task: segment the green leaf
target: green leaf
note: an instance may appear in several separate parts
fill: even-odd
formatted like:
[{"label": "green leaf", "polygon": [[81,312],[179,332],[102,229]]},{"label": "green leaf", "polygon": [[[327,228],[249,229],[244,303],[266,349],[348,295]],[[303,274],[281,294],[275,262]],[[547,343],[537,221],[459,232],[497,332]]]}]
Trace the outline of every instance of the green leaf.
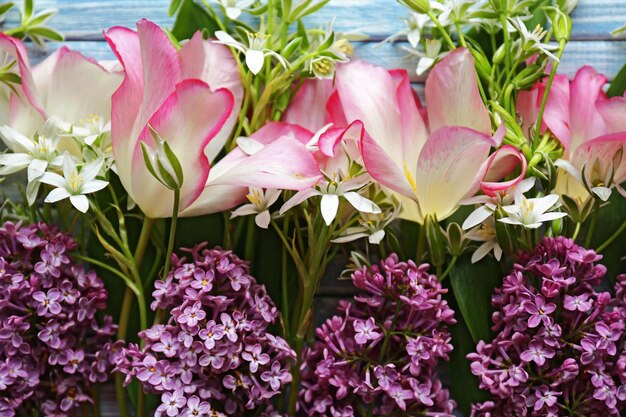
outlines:
[{"label": "green leaf", "polygon": [[618,73],[611,83],[609,88],[607,91],[607,96],[610,97],[618,96],[622,96],[626,90],[626,65],[624,65]]},{"label": "green leaf", "polygon": [[179,10],[171,33],[179,40],[187,39],[191,38],[196,31],[206,29],[212,37],[216,31],[220,29],[218,24],[212,16],[201,6],[192,0],[183,0]]},{"label": "green leaf", "polygon": [[15,4],[11,2],[7,2],[7,3],[0,4],[0,16],[3,15],[9,11],[14,5]]},{"label": "green leaf", "polygon": [[53,41],[63,41],[64,37],[62,34],[51,28],[45,27],[31,27],[33,28],[28,28],[27,33],[33,39],[33,34]]},{"label": "green leaf", "polygon": [[33,0],[24,0],[23,19],[23,20],[27,21],[31,18],[33,11]]},{"label": "green leaf", "polygon": [[168,14],[170,17],[174,15],[180,7],[182,0],[172,0],[170,3],[168,10]]},{"label": "green leaf", "polygon": [[462,315],[475,342],[481,340],[488,341],[492,338],[490,332],[491,322],[491,297],[495,288],[501,284],[501,273],[498,262],[490,257],[483,258],[480,262],[473,264],[469,261],[469,256],[463,256],[451,271],[450,278],[455,298],[459,306],[459,310]]},{"label": "green leaf", "polygon": [[[489,399],[489,394],[485,391],[479,389],[479,382],[477,377],[472,374],[470,366],[470,362],[466,357],[467,354],[475,352],[476,346],[467,325],[460,314],[456,314],[457,323],[449,327],[452,338],[451,342],[454,348],[450,355],[450,361],[448,365],[450,381],[451,395],[458,404],[458,408],[464,416],[469,416],[472,403],[485,401]],[[456,312],[460,311],[452,298],[449,303]]]}]

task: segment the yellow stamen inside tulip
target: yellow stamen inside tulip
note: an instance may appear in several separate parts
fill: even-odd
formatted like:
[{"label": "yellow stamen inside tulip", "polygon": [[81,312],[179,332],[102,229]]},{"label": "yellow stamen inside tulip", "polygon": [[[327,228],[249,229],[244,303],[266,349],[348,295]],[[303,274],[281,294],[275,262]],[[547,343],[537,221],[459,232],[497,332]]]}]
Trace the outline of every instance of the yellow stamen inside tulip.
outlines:
[{"label": "yellow stamen inside tulip", "polygon": [[410,172],[406,163],[405,161],[404,166],[404,173],[414,193],[418,192],[417,191],[416,188],[416,184],[415,180]]}]

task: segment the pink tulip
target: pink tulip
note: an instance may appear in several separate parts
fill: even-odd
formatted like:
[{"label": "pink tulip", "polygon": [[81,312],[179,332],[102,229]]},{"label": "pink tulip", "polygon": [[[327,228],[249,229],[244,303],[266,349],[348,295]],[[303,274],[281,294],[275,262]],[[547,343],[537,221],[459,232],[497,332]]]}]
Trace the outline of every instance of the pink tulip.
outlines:
[{"label": "pink tulip", "polygon": [[426,83],[427,123],[421,115],[419,101],[412,89],[406,72],[400,70],[388,71],[379,67],[358,61],[343,65],[337,71],[337,100],[328,106],[341,105],[341,111],[332,108],[329,113],[344,114],[347,121],[363,121],[366,132],[361,143],[363,161],[370,175],[381,184],[405,197],[404,209],[409,211],[403,214],[421,222],[428,214],[443,219],[455,211],[460,200],[475,193],[478,189],[486,168],[485,162],[491,147],[499,145],[497,140],[491,137],[491,122],[478,90],[477,79],[471,54],[465,49],[457,49],[446,56],[432,71]]},{"label": "pink tulip", "polygon": [[[485,165],[485,173],[480,183],[480,187],[484,194],[492,197],[502,193],[506,193],[525,178],[527,166],[527,162],[523,154],[517,149],[510,145],[504,145],[489,157]],[[520,169],[519,174],[511,180],[505,181],[499,181],[513,173],[519,167]]]},{"label": "pink tulip", "polygon": [[[579,174],[584,166],[593,167],[595,173],[591,176],[597,179],[604,178],[614,160],[614,156],[623,151],[626,143],[626,105],[621,97],[608,99],[602,89],[607,80],[605,76],[597,73],[593,68],[586,66],[578,71],[571,83],[565,75],[557,75],[554,80],[545,109],[542,127],[542,131],[550,130],[566,149],[563,158],[571,163],[568,169],[572,175],[560,174],[556,189],[557,193],[566,194],[573,198],[586,199],[589,194],[580,182]],[[544,81],[528,91],[520,92],[518,102],[518,111],[522,117],[527,132],[537,119],[538,112],[545,88]],[[615,172],[614,181],[618,184],[626,180],[626,158],[617,158],[618,165],[613,167]]]},{"label": "pink tulip", "polygon": [[147,129],[149,124],[166,140],[180,161],[185,179],[181,188],[181,203],[180,214],[186,216],[205,214],[225,210],[242,202],[249,186],[294,189],[306,188],[316,181],[319,173],[311,156],[300,142],[290,137],[278,137],[250,156],[237,148],[211,168],[210,164],[225,144],[237,119],[243,95],[236,62],[227,47],[204,40],[199,32],[178,51],[158,26],[146,20],[137,23],[137,32],[119,26],[108,30],[105,35],[125,70],[125,79],[112,98],[112,134],[113,150],[118,174],[126,190],[147,216],[155,218],[170,216],[173,204],[173,193],[151,176],[144,163],[140,142],[153,147],[153,140]]},{"label": "pink tulip", "polygon": [[86,120],[96,115],[109,121],[111,105],[110,97],[122,80],[121,74],[111,71],[95,61],[65,47],[60,48],[31,70],[25,48],[21,42],[0,33],[0,49],[17,61],[21,84],[18,88],[19,96],[11,94],[8,112],[8,125],[28,137],[32,136],[49,117],[54,117],[69,125],[81,125]]}]

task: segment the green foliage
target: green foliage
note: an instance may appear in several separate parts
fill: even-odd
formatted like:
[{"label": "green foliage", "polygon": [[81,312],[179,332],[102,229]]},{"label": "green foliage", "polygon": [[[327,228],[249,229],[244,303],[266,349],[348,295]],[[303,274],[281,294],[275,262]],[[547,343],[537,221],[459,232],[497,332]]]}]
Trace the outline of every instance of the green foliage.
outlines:
[{"label": "green foliage", "polygon": [[178,4],[176,9],[170,8],[171,16],[173,10],[177,10],[175,22],[171,32],[176,39],[182,40],[191,38],[195,32],[199,30],[206,31],[208,35],[212,37],[219,28],[219,24],[215,15],[211,15],[204,7],[192,0],[173,0],[172,5]]},{"label": "green foliage", "polygon": [[[20,39],[30,39],[41,48],[45,47],[45,41],[63,41],[64,37],[61,33],[45,24],[57,13],[57,9],[53,8],[49,8],[36,13],[34,12],[34,0],[24,0],[24,4],[20,13],[20,26],[4,31],[5,34],[16,37]],[[13,3],[0,4],[0,17],[13,6]]]},{"label": "green foliage", "polygon": [[462,257],[450,273],[450,279],[453,292],[459,307],[457,311],[461,313],[475,342],[481,340],[488,341],[491,337],[490,331],[491,323],[491,297],[495,288],[501,284],[501,272],[498,262],[490,257],[483,258],[480,262],[472,264],[468,257]]},{"label": "green foliage", "polygon": [[618,73],[611,83],[609,88],[607,91],[607,97],[623,96],[626,91],[626,65],[624,65]]}]

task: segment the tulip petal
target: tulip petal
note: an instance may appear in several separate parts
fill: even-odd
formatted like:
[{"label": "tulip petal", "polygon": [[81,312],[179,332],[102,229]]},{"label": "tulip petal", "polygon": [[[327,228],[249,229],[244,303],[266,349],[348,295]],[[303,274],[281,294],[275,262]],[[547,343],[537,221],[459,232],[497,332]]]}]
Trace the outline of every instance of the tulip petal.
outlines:
[{"label": "tulip petal", "polygon": [[394,163],[398,167],[402,167],[406,164],[413,169],[416,161],[411,160],[418,152],[426,136],[423,121],[411,92],[407,77],[399,72],[389,72],[383,68],[359,61],[354,61],[341,66],[337,70],[336,83],[340,99],[348,122],[358,120],[362,121],[368,134]]},{"label": "tulip petal", "polygon": [[432,69],[426,82],[425,92],[428,114],[429,129],[432,133],[444,126],[459,126],[468,127],[481,132],[491,133],[491,123],[489,115],[478,90],[478,81],[473,59],[470,52],[464,48],[456,48],[445,57]]},{"label": "tulip petal", "polygon": [[416,195],[423,215],[433,214],[440,220],[444,219],[455,211],[460,200],[476,192],[483,174],[483,163],[488,156],[491,145],[491,139],[488,135],[468,128],[455,126],[442,128],[432,134],[424,146],[420,155],[416,173]]},{"label": "tulip petal", "polygon": [[371,176],[382,185],[403,195],[410,198],[415,198],[415,194],[414,190],[415,182],[414,178],[410,178],[406,175],[412,175],[408,168],[403,171],[379,145],[376,141],[369,136],[366,131],[361,143],[361,151],[365,167]]},{"label": "tulip petal", "polygon": [[[485,175],[480,184],[482,191],[487,195],[494,196],[499,192],[504,192],[517,184],[524,179],[526,173],[527,163],[523,154],[511,145],[504,145],[490,156],[486,162],[485,171]],[[508,181],[499,181],[514,172],[520,166],[520,174],[516,177]]]},{"label": "tulip petal", "polygon": [[607,100],[600,100],[596,105],[596,106],[602,117],[607,127],[609,133],[621,132],[626,131],[626,99],[623,97],[613,97]]},{"label": "tulip petal", "polygon": [[291,101],[289,106],[282,119],[286,122],[299,125],[311,131],[317,131],[330,121],[326,108],[329,99],[334,90],[332,80],[306,79]]},{"label": "tulip petal", "polygon": [[199,79],[206,82],[213,91],[223,88],[228,89],[233,95],[235,104],[231,115],[218,135],[210,142],[205,151],[206,155],[211,163],[225,145],[236,122],[242,104],[244,92],[237,66],[237,62],[229,48],[208,40],[204,40],[202,33],[198,31],[179,51],[181,66],[181,75],[183,79]]},{"label": "tulip petal", "polygon": [[[571,146],[571,137],[570,122],[571,118],[570,109],[570,85],[566,75],[557,75],[554,79],[547,100],[544,113],[542,127],[542,133],[547,128],[556,136],[563,145],[568,153]],[[540,106],[545,90],[545,84],[539,84],[536,106],[537,112]],[[537,122],[535,117],[534,122]]]},{"label": "tulip petal", "polygon": [[622,157],[620,161],[619,166],[615,167],[614,182],[620,183],[626,180],[626,132],[620,132],[602,136],[585,142],[577,148],[572,158],[572,164],[580,170],[586,162],[588,166],[587,169],[591,169],[594,161],[598,161],[602,169],[607,167],[612,163],[616,153],[622,151]]},{"label": "tulip petal", "polygon": [[281,122],[269,122],[251,135],[252,138],[255,139],[262,144],[266,145],[282,137],[288,136],[296,139],[303,144],[306,144],[312,138],[313,133],[305,128],[301,127],[300,125]]},{"label": "tulip petal", "polygon": [[246,200],[246,195],[248,192],[248,187],[240,187],[229,185],[207,185],[204,189],[199,198],[189,207],[180,213],[180,217],[190,217],[216,213],[228,210],[238,206]]},{"label": "tulip petal", "polygon": [[[204,153],[206,146],[220,131],[232,112],[234,104],[234,100],[229,90],[220,89],[213,92],[207,84],[199,80],[189,79],[178,84],[175,91],[167,98],[160,109],[154,114],[149,123],[170,146],[182,166],[184,179],[181,191],[181,211],[188,207],[202,192],[208,178],[209,170],[209,163]],[[173,194],[151,176],[145,166],[142,152],[138,141],[133,160],[133,175],[132,182],[133,197],[147,216],[155,218],[171,216]],[[154,143],[149,131],[146,127],[139,138],[149,146]],[[155,192],[162,197],[158,200],[163,204],[153,204]]]},{"label": "tulip petal", "polygon": [[589,139],[598,137],[607,133],[607,128],[601,115],[596,108],[595,104],[597,100],[606,97],[602,89],[608,79],[590,66],[584,66],[577,73],[570,86],[570,120],[571,142],[571,149],[574,150],[584,142]]}]

